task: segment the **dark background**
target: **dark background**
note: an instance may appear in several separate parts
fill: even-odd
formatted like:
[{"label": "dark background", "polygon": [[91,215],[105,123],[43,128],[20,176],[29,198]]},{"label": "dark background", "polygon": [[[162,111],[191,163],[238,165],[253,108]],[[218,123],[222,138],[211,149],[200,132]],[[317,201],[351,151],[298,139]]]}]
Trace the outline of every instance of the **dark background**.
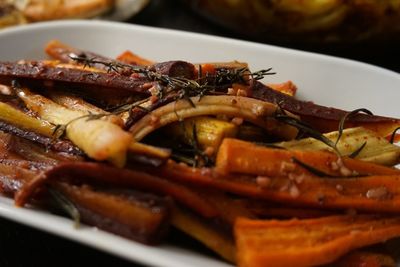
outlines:
[{"label": "dark background", "polygon": [[[139,265],[132,263],[67,240],[0,218],[0,267],[58,266],[80,266],[86,263],[92,266],[103,266],[138,267]],[[256,39],[241,35],[212,24],[182,5],[178,0],[154,0],[142,12],[128,21],[130,23],[166,28],[210,34],[254,41],[261,41]],[[395,71],[400,72],[400,66],[398,52],[398,43],[348,45],[343,47],[321,46],[306,46],[271,43],[278,45],[318,52],[354,59],[384,67]],[[193,247],[197,244],[186,244]]]}]

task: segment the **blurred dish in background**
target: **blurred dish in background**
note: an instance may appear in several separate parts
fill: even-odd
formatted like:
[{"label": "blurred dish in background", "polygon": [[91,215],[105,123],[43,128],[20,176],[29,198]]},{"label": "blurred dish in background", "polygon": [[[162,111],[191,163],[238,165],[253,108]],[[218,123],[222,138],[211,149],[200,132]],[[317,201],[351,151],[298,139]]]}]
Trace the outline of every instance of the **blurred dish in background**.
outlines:
[{"label": "blurred dish in background", "polygon": [[209,19],[235,31],[261,40],[275,40],[280,42],[319,43],[349,43],[369,41],[400,40],[400,0],[270,0],[181,0],[187,3],[195,10]]},{"label": "blurred dish in background", "polygon": [[94,18],[113,20],[125,20],[136,14],[148,4],[149,0],[0,0],[0,28],[9,26],[41,21],[64,19],[71,19]]}]

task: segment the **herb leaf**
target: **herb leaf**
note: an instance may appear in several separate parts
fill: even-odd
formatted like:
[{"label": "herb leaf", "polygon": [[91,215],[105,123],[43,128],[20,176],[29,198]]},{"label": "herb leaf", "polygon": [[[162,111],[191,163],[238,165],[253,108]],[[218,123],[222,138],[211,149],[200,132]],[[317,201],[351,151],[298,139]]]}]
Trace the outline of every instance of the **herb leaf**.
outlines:
[{"label": "herb leaf", "polygon": [[50,194],[61,209],[67,213],[74,221],[74,225],[76,228],[79,227],[81,217],[79,212],[78,210],[72,202],[57,190],[50,187],[49,186],[48,190]]},{"label": "herb leaf", "polygon": [[344,127],[344,123],[345,125],[346,120],[355,115],[360,113],[364,113],[368,115],[373,115],[373,113],[367,109],[363,108],[362,108],[351,111],[341,118],[341,119],[339,123],[338,135],[337,139],[335,143],[335,147],[337,145],[340,140],[343,133]]}]

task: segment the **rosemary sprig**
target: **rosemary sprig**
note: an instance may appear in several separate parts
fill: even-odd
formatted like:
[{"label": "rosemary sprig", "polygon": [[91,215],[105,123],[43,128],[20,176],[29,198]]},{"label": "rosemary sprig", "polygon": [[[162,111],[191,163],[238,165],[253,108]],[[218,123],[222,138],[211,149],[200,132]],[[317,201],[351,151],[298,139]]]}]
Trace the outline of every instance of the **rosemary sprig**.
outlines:
[{"label": "rosemary sprig", "polygon": [[313,174],[319,177],[331,178],[335,178],[335,176],[333,176],[318,169],[305,163],[294,157],[292,157],[292,161],[308,171]]},{"label": "rosemary sprig", "polygon": [[392,145],[394,143],[397,132],[400,130],[400,127],[397,127],[393,132],[391,135],[389,143],[390,142]]},{"label": "rosemary sprig", "polygon": [[295,127],[304,133],[308,135],[313,138],[322,142],[333,149],[334,150],[336,154],[340,155],[340,153],[336,146],[336,144],[328,138],[318,131],[314,129],[309,125],[302,121],[296,118],[286,115],[280,113],[275,115],[275,118],[279,121],[284,123]]},{"label": "rosemary sprig", "polygon": [[367,142],[365,141],[361,146],[349,155],[349,158],[353,158],[357,157],[364,148],[366,146]]},{"label": "rosemary sprig", "polygon": [[61,209],[69,215],[74,221],[74,225],[76,228],[79,227],[80,222],[81,218],[79,211],[71,201],[58,191],[50,187],[49,186],[48,190],[50,194],[55,201]]},{"label": "rosemary sprig", "polygon": [[342,117],[339,123],[338,136],[334,146],[336,146],[340,140],[342,136],[344,128],[344,125],[346,121],[347,120],[355,115],[360,113],[364,113],[369,115],[373,115],[373,113],[367,109],[363,108],[362,108],[351,111]]}]

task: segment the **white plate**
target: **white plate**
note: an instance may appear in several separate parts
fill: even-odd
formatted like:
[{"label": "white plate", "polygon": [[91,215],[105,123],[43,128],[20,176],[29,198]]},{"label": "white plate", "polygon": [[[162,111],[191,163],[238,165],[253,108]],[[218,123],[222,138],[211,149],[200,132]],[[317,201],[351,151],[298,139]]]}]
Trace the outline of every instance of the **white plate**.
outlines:
[{"label": "white plate", "polygon": [[[33,24],[29,26],[18,27],[0,32],[0,60],[37,59],[44,58],[43,47],[48,40],[57,39],[77,47],[113,57],[125,50],[129,49],[142,56],[159,61],[177,59],[195,62],[240,60],[249,62],[253,70],[271,67],[279,74],[268,78],[270,82],[292,80],[299,86],[299,97],[327,105],[352,110],[356,108],[364,107],[382,115],[400,117],[398,102],[400,98],[400,75],[384,69],[357,62],[254,43],[210,36],[110,22],[94,21],[61,21],[57,22]],[[0,215],[8,218],[94,247],[134,261],[154,266],[173,267],[213,267],[232,266],[217,259],[181,248],[165,245],[158,247],[149,247],[88,227],[74,229],[70,220],[39,211],[14,207],[11,200],[0,197]]]}]

